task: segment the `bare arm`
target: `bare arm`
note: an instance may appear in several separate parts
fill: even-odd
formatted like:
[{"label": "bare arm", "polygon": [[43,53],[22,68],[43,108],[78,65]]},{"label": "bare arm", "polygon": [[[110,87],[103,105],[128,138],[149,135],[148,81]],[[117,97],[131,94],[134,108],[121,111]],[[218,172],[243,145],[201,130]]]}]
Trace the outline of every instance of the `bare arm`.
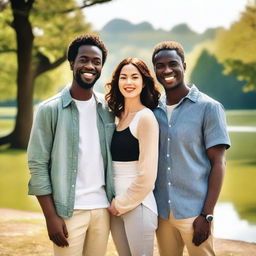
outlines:
[{"label": "bare arm", "polygon": [[52,195],[45,195],[41,196],[37,196],[37,198],[39,202],[45,217],[48,233],[50,240],[56,244],[58,246],[62,247],[67,246],[69,245],[67,241],[68,233],[65,223],[63,219],[57,215],[54,205],[52,197]]},{"label": "bare arm", "polygon": [[[225,155],[226,145],[218,145],[208,149],[207,152],[208,157],[211,163],[211,170],[208,181],[208,190],[206,198],[202,212],[205,214],[212,214],[220,193],[224,177],[226,161],[225,163]],[[212,223],[208,223],[203,216],[198,216],[193,223],[194,231],[193,239],[193,243],[198,246],[206,240],[207,240],[211,232],[210,226]]]}]

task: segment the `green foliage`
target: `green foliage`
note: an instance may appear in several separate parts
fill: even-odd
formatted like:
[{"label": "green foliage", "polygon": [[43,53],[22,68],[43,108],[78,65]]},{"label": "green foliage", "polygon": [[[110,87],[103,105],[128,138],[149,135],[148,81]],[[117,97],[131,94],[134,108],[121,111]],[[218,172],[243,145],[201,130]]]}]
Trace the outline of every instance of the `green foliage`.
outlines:
[{"label": "green foliage", "polygon": [[239,80],[243,80],[246,81],[245,87],[245,91],[251,91],[255,89],[256,89],[256,61],[251,63],[245,63],[240,60],[229,59],[224,62],[224,63],[226,67],[225,73],[230,74],[234,74]]},{"label": "green foliage", "polygon": [[252,89],[256,89],[256,81],[255,77],[256,63],[255,47],[256,43],[256,5],[252,6],[248,6],[242,14],[240,19],[231,26],[230,29],[226,30],[219,31],[217,35],[216,42],[216,48],[215,52],[219,60],[224,63],[227,68],[226,72],[235,74],[239,79],[243,79],[247,81],[245,86],[247,90]]},{"label": "green foliage", "polygon": [[244,81],[238,81],[233,74],[225,75],[223,74],[224,68],[223,64],[218,63],[216,57],[213,55],[209,54],[207,50],[203,50],[196,63],[189,79],[198,86],[200,90],[222,103],[226,109],[251,109],[256,108],[256,103],[255,99],[256,93],[254,92],[242,93],[242,88],[245,83]]},{"label": "green foliage", "polygon": [[[38,98],[46,98],[55,93],[58,88],[69,81],[70,77],[67,74],[67,64],[63,65],[56,70],[45,72],[41,75],[36,73],[39,66],[48,65],[55,62],[66,54],[66,50],[69,43],[74,37],[82,33],[88,32],[91,28],[90,24],[86,23],[83,14],[81,10],[76,10],[72,12],[62,12],[68,9],[77,7],[77,3],[75,0],[67,1],[55,0],[57,1],[43,0],[36,0],[31,11],[29,19],[32,25],[34,37],[33,62],[32,73],[33,71],[36,78],[35,95]],[[16,81],[17,66],[16,61],[16,43],[15,34],[13,28],[10,26],[12,21],[12,13],[10,8],[5,8],[0,14],[0,64],[2,68],[0,75],[0,90],[1,88],[0,100],[16,98],[17,89],[15,85]],[[50,70],[54,69],[53,66]]]},{"label": "green foliage", "polygon": [[1,92],[0,97],[0,101],[9,98],[15,98],[17,90],[15,86],[17,65],[16,62],[16,52],[15,35],[13,30],[11,26],[11,21],[12,14],[10,8],[7,8],[0,12],[0,64],[1,68],[0,77],[0,90]]},{"label": "green foliage", "polygon": [[8,53],[4,53],[0,54],[0,64],[1,68],[0,77],[0,92],[1,90],[0,97],[0,101],[7,99],[14,99],[17,92],[17,87],[15,86],[16,80],[16,73],[17,67],[16,58],[16,54],[12,52]]}]

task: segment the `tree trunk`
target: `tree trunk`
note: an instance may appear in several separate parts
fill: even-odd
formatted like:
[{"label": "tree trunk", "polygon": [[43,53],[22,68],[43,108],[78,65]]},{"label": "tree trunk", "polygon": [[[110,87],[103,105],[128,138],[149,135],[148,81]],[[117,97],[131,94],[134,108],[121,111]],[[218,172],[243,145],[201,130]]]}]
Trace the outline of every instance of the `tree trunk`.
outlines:
[{"label": "tree trunk", "polygon": [[10,135],[6,136],[10,140],[9,142],[13,148],[20,148],[25,149],[27,146],[31,129],[33,116],[33,96],[34,78],[32,72],[32,54],[33,42],[34,38],[31,24],[29,20],[29,13],[33,4],[34,0],[25,1],[23,0],[12,0],[11,2],[13,14],[13,26],[16,33],[17,47],[17,68],[18,66],[17,75],[17,111],[16,122],[14,130]]},{"label": "tree trunk", "polygon": [[16,33],[17,45],[17,60],[18,64],[17,79],[17,111],[16,122],[14,130],[12,136],[11,147],[18,148],[26,148],[28,143],[33,117],[33,90],[34,84],[32,72],[32,50],[34,37],[32,32],[32,28],[26,13],[14,12],[14,28]]}]

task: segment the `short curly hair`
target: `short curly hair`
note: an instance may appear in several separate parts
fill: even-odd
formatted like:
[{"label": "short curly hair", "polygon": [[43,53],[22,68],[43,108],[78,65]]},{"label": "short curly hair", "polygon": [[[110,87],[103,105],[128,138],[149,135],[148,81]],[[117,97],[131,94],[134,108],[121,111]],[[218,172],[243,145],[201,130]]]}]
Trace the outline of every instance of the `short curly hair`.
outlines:
[{"label": "short curly hair", "polygon": [[175,50],[180,57],[183,63],[185,62],[185,55],[184,50],[181,44],[175,41],[164,41],[159,43],[154,47],[152,57],[152,63],[154,64],[155,59],[155,55],[158,53],[163,50]]},{"label": "short curly hair", "polygon": [[106,84],[106,88],[109,90],[105,97],[109,107],[115,115],[119,118],[124,110],[124,97],[121,93],[119,89],[119,78],[122,68],[126,65],[131,64],[135,66],[138,70],[142,76],[143,82],[145,86],[144,86],[140,95],[141,103],[148,108],[153,109],[157,107],[160,94],[156,85],[155,81],[150,72],[146,64],[141,59],[137,58],[126,58],[120,62],[115,69],[112,75],[112,78],[110,82]]},{"label": "short curly hair", "polygon": [[79,47],[83,45],[90,45],[97,46],[102,52],[102,60],[103,64],[105,63],[107,56],[108,52],[106,47],[102,40],[100,40],[99,36],[92,34],[84,34],[75,38],[70,44],[67,51],[67,58],[69,62],[71,62],[75,61],[76,55],[77,57]]}]

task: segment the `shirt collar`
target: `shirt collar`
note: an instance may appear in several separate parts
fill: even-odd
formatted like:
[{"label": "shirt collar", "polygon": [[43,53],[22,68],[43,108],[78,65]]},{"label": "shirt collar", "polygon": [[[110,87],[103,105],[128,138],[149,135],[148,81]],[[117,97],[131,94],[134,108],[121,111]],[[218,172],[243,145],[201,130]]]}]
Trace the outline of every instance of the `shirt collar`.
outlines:
[{"label": "shirt collar", "polygon": [[[70,93],[70,90],[71,84],[67,85],[62,91],[61,96],[62,100],[62,104],[63,108],[65,108],[70,105],[73,101],[73,99]],[[97,104],[102,104],[103,102],[102,96],[101,98],[99,93],[97,93],[93,92],[93,96],[95,99]]]},{"label": "shirt collar", "polygon": [[[193,102],[197,102],[199,95],[199,91],[197,87],[193,84],[192,84],[190,88],[190,90],[188,94],[184,97],[182,98],[178,104],[179,105],[187,98]],[[164,110],[165,110],[166,102],[166,94],[163,94],[160,99],[159,102],[158,107]]]}]

